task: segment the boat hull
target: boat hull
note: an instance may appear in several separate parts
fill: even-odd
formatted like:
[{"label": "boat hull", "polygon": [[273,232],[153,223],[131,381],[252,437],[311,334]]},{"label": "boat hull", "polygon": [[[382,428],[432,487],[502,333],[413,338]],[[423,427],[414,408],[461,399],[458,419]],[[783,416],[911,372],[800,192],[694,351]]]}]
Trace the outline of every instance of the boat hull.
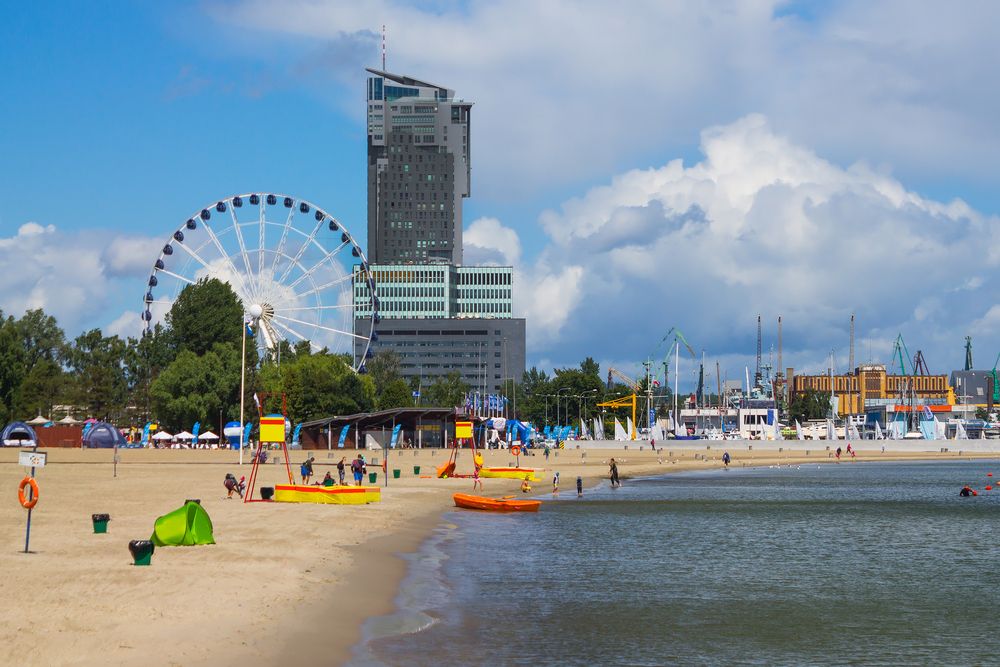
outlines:
[{"label": "boat hull", "polygon": [[541,504],[540,500],[528,500],[496,499],[459,493],[452,496],[457,507],[475,510],[501,512],[537,512]]}]

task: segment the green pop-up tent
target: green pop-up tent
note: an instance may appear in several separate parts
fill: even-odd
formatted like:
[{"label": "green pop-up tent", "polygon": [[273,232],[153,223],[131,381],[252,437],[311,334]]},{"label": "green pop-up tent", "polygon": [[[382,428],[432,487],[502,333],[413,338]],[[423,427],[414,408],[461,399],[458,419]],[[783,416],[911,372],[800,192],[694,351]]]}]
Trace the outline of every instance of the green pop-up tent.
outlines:
[{"label": "green pop-up tent", "polygon": [[189,500],[185,505],[171,512],[160,517],[155,521],[153,534],[150,539],[156,546],[199,545],[214,544],[213,527],[210,517],[200,504]]}]

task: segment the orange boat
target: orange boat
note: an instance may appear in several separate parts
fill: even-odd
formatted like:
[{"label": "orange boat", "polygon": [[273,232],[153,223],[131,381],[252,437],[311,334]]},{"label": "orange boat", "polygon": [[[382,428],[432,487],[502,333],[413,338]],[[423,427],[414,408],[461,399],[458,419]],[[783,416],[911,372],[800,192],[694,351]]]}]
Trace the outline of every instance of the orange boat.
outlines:
[{"label": "orange boat", "polygon": [[452,495],[456,506],[462,508],[488,511],[509,512],[537,512],[541,504],[541,500],[532,500],[498,499],[459,493]]}]

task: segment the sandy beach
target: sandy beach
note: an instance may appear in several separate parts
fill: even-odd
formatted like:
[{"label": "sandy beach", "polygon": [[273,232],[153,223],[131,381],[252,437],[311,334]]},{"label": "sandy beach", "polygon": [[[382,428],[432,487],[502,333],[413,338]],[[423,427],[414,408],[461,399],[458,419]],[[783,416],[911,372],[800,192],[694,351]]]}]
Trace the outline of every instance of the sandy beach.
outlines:
[{"label": "sandy beach", "polygon": [[[446,460],[448,452],[429,450],[392,452],[389,467],[401,469],[401,479],[390,479],[380,504],[357,506],[251,503],[225,499],[224,473],[249,474],[249,464],[240,468],[235,451],[124,450],[114,478],[111,450],[49,450],[49,465],[36,473],[42,496],[32,518],[31,552],[24,555],[25,512],[13,494],[25,471],[17,463],[17,450],[0,450],[0,483],[9,495],[0,509],[0,568],[0,594],[6,603],[0,614],[0,660],[5,664],[79,664],[263,665],[321,660],[323,664],[340,664],[347,659],[365,618],[390,611],[405,567],[398,554],[415,550],[452,506],[451,493],[471,490],[471,479],[423,479],[412,472],[416,464],[425,475]],[[670,450],[668,442],[660,452],[615,449],[558,452],[546,463],[541,454],[521,458],[521,465],[560,471],[563,494],[571,491],[579,474],[589,486],[607,477],[607,459],[616,457],[623,478],[721,466],[721,448]],[[155,518],[182,505],[186,498],[198,498],[213,520],[217,545],[157,548],[150,567],[134,567],[127,549],[128,540],[149,538]],[[751,452],[732,447],[735,467],[832,461],[830,453],[817,447],[816,451]],[[922,459],[997,458],[997,453],[921,452],[889,453],[862,451],[857,461]],[[485,479],[484,496],[515,493],[517,480]],[[284,482],[284,466],[263,465],[259,486]],[[315,480],[321,478],[340,456],[318,451]],[[108,534],[93,534],[92,513],[111,514]],[[486,465],[505,466],[514,462],[508,451],[486,452]],[[471,472],[471,456],[467,450],[460,453],[458,473]],[[551,490],[551,473],[533,489],[542,493]],[[307,454],[297,450],[292,457],[294,473]]]}]

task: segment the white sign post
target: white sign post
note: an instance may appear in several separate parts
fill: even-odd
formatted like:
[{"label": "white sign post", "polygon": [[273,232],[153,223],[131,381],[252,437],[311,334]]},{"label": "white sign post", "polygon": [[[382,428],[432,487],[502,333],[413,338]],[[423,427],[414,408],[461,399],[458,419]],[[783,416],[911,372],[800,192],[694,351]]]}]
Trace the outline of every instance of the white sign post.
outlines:
[{"label": "white sign post", "polygon": [[23,450],[19,452],[19,465],[26,467],[44,467],[46,463],[47,452],[39,452],[27,450]]}]

